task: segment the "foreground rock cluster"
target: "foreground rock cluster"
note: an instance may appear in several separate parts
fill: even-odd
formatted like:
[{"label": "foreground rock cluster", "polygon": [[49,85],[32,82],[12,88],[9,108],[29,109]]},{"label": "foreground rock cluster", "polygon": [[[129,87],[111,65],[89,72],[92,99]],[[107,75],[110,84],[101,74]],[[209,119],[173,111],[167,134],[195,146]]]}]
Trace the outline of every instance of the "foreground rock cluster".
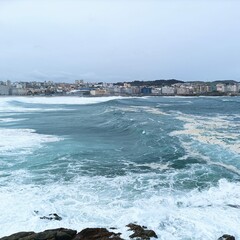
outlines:
[{"label": "foreground rock cluster", "polygon": [[[32,232],[20,232],[6,237],[0,238],[0,240],[124,240],[119,236],[122,234],[109,231],[105,228],[87,228],[78,233],[76,230],[61,228],[53,229],[38,233]],[[141,240],[150,240],[151,237],[157,238],[156,233],[152,230],[148,230],[146,227],[131,223],[127,225],[130,231],[134,231],[130,238]]]},{"label": "foreground rock cluster", "polygon": [[[0,238],[0,240],[124,240],[120,237],[122,233],[116,233],[109,231],[105,228],[87,228],[78,233],[76,230],[61,228],[53,229],[44,231],[39,233],[31,232],[22,232],[16,233],[12,235]],[[148,230],[147,227],[131,223],[126,226],[130,229],[128,230],[133,232],[129,237],[135,240],[149,240],[153,238],[158,238],[156,234],[153,230]],[[217,240],[235,240],[235,237],[226,234],[221,237]]]}]

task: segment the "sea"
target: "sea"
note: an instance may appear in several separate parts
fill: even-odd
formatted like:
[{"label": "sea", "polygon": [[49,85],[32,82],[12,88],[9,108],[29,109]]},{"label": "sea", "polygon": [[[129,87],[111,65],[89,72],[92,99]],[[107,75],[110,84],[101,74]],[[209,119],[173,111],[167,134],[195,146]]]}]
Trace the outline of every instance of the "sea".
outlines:
[{"label": "sea", "polygon": [[[225,234],[233,235],[240,240],[240,97],[88,97],[0,97],[0,237],[23,231],[32,231],[39,232],[47,229],[63,227],[79,230],[89,227],[114,227],[116,232],[122,232],[123,239],[128,239],[131,232],[127,231],[126,225],[134,222],[154,230],[160,240],[214,240]],[[61,221],[40,218],[55,212],[62,217]]]}]

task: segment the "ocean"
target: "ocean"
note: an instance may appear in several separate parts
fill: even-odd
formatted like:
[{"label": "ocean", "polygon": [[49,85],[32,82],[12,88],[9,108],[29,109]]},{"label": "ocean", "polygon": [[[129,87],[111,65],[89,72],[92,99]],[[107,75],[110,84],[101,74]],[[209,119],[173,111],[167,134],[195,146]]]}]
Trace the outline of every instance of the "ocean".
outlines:
[{"label": "ocean", "polygon": [[[130,234],[125,225],[133,221],[154,230],[161,240],[211,240],[216,239],[226,233],[240,239],[240,97],[144,97],[140,98],[108,97],[91,98],[77,97],[0,97],[0,237],[21,231],[41,231],[52,228],[64,227],[79,230],[88,227],[117,227],[117,232],[121,232],[126,240]],[[62,221],[51,221],[39,218],[55,212],[62,217]]]}]

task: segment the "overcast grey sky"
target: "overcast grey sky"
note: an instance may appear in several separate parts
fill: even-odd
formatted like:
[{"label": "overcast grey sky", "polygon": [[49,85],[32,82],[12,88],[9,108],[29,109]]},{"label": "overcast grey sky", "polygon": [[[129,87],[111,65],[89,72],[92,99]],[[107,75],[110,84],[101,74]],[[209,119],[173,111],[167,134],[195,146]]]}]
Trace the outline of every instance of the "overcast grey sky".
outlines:
[{"label": "overcast grey sky", "polygon": [[137,0],[52,0],[0,0],[0,80],[10,79],[14,81],[36,80],[73,81],[77,79],[83,79],[87,81],[102,81],[111,82],[140,79],[166,79],[173,78],[185,80],[200,80],[233,79],[240,80],[240,1],[228,0]]}]

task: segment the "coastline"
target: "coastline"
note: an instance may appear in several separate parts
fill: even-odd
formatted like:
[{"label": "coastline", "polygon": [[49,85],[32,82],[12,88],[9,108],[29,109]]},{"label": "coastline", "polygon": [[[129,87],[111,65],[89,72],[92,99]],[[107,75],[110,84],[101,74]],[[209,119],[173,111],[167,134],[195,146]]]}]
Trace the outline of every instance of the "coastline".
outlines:
[{"label": "coastline", "polygon": [[[62,228],[58,228],[54,229],[48,229],[42,232],[34,233],[36,232],[21,232],[15,233],[11,235],[0,238],[0,240],[126,240],[121,237],[122,233],[117,231],[119,229],[113,228],[109,228],[109,230],[105,228],[86,228],[78,232],[78,231],[72,229]],[[144,240],[157,239],[158,237],[153,230],[149,230],[146,226],[142,226],[132,223],[125,226],[130,229],[127,230],[132,232],[130,236],[129,234],[129,239],[140,240]],[[234,236],[228,234],[224,234],[216,240],[235,240]]]},{"label": "coastline", "polygon": [[194,95],[176,95],[178,94],[172,95],[131,95],[123,95],[125,94],[119,95],[53,95],[55,94],[51,95],[0,95],[0,98],[19,97],[19,98],[26,97],[32,98],[37,97],[45,97],[49,98],[56,97],[66,97],[73,98],[71,97],[88,98],[98,98],[107,97],[105,98],[116,97],[124,98],[126,97],[133,98],[140,97],[138,98],[147,97],[187,97],[191,98],[192,97],[238,97],[240,96],[240,92],[239,94],[212,94],[204,95],[206,94],[198,95],[200,94]]}]

